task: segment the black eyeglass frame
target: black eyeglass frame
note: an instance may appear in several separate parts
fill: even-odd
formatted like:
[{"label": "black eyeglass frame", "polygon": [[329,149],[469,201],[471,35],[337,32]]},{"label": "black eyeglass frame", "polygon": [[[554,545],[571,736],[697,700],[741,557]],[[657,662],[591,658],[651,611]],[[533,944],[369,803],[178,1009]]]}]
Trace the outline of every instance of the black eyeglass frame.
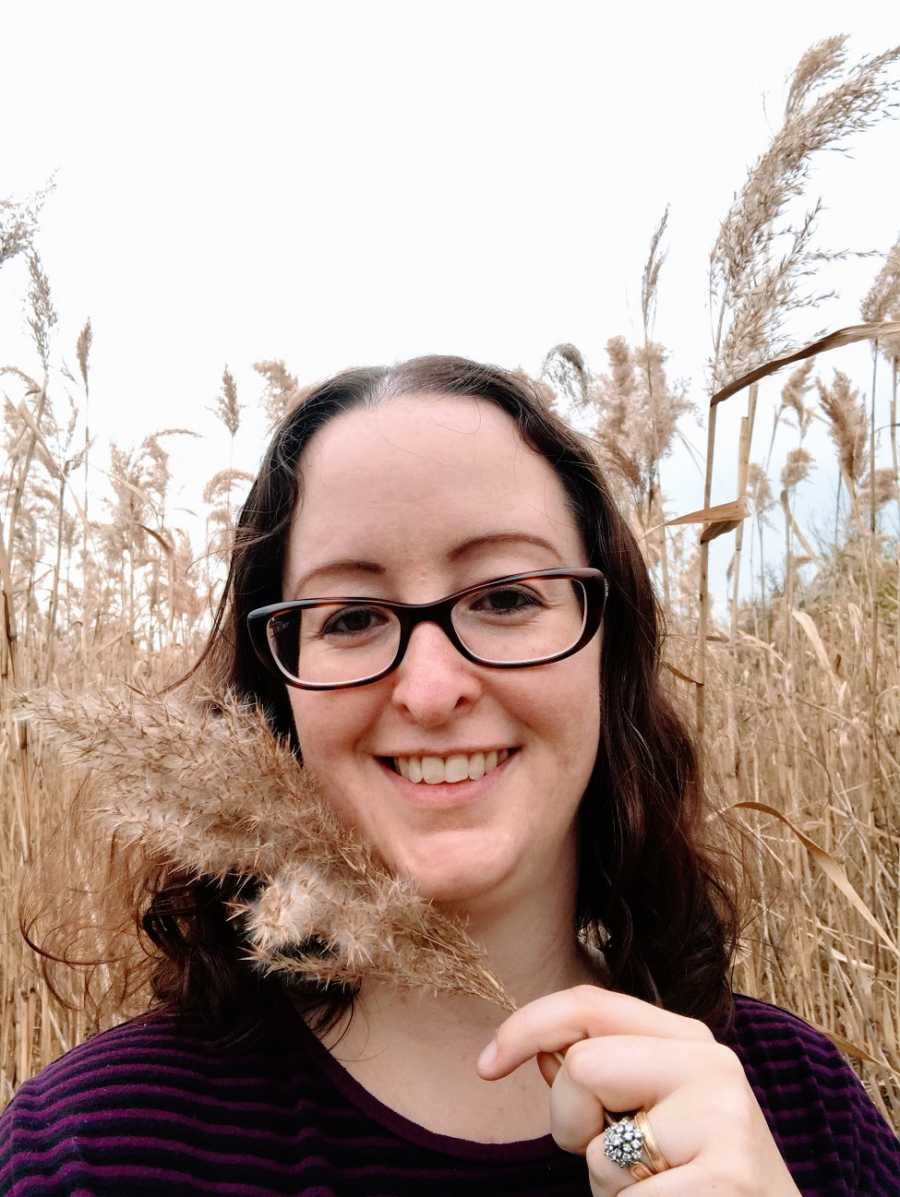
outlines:
[{"label": "black eyeglass frame", "polygon": [[[491,668],[533,668],[561,660],[579,651],[594,637],[602,622],[608,596],[608,580],[601,570],[589,567],[565,568],[561,567],[507,575],[467,587],[435,602],[414,604],[356,595],[312,598],[271,604],[252,610],[245,618],[253,649],[263,665],[279,679],[296,688],[323,691],[368,685],[381,679],[398,667],[404,656],[413,631],[421,622],[432,622],[438,625],[462,656],[473,663]],[[529,579],[567,577],[581,582],[585,592],[584,626],[578,640],[564,651],[536,662],[495,662],[480,658],[464,645],[453,626],[451,608],[466,595],[501,585]],[[386,608],[395,613],[400,624],[400,635],[396,654],[390,665],[373,676],[348,682],[330,683],[301,682],[288,674],[280,665],[271,649],[267,632],[268,621],[274,616],[293,610],[330,605],[337,603],[358,605],[371,604]]]}]

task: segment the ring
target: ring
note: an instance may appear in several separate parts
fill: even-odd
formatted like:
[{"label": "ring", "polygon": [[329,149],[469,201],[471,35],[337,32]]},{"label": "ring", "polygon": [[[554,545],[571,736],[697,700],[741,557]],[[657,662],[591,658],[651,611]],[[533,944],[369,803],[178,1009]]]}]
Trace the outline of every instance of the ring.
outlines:
[{"label": "ring", "polygon": [[651,1173],[658,1173],[669,1169],[670,1165],[659,1149],[651,1129],[647,1113],[643,1108],[635,1114],[634,1121],[642,1136],[644,1146],[649,1162]]},{"label": "ring", "polygon": [[607,1158],[621,1167],[627,1169],[636,1180],[644,1180],[671,1167],[659,1149],[653,1136],[645,1110],[641,1109],[633,1117],[625,1117],[612,1123],[603,1134],[603,1148]]},{"label": "ring", "polygon": [[632,1117],[625,1117],[614,1122],[603,1132],[603,1142],[604,1152],[608,1158],[622,1168],[629,1168],[639,1162],[643,1151],[644,1138]]}]

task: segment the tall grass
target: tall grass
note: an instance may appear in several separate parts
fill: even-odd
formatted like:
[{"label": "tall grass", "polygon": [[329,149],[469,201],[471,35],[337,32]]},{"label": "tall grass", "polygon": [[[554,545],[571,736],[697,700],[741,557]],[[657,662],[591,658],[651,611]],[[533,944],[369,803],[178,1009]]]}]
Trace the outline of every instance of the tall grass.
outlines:
[{"label": "tall grass", "polygon": [[[900,887],[900,821],[895,797],[900,776],[900,551],[891,519],[900,527],[897,422],[898,336],[877,341],[875,380],[851,380],[838,355],[806,362],[786,377],[765,449],[753,454],[764,412],[757,388],[749,388],[739,443],[722,462],[710,409],[704,509],[709,508],[717,471],[737,483],[726,516],[678,524],[666,509],[666,463],[692,402],[666,375],[666,349],[653,339],[653,320],[664,259],[665,218],[654,235],[642,282],[643,338],[637,346],[612,336],[604,366],[593,371],[574,345],[557,346],[546,358],[544,379],[548,403],[590,421],[593,441],[659,582],[669,626],[665,649],[668,683],[685,710],[693,711],[703,748],[711,827],[744,856],[753,881],[734,987],[788,1007],[831,1036],[848,1053],[877,1105],[895,1122],[900,1114]],[[246,475],[234,467],[233,447],[243,408],[227,367],[214,410],[229,434],[229,453],[205,487],[207,541],[199,553],[172,519],[168,443],[185,429],[150,432],[137,447],[113,446],[101,470],[89,433],[91,327],[88,321],[77,341],[78,398],[60,401],[51,378],[56,318],[31,208],[0,202],[0,266],[19,256],[28,264],[30,324],[38,369],[3,366],[5,420],[0,488],[0,1105],[21,1081],[90,1033],[144,1007],[147,992],[123,988],[117,962],[58,974],[51,989],[17,927],[18,894],[61,835],[76,837],[77,861],[70,892],[87,913],[78,948],[89,961],[103,938],[103,907],[89,898],[103,887],[104,845],[64,819],[72,778],[27,723],[13,721],[8,694],[55,680],[67,688],[119,680],[155,688],[187,669],[200,650],[223,578],[224,556]],[[786,255],[775,254],[775,226],[788,200],[800,198],[810,154],[872,124],[887,112],[893,51],[847,69],[843,39],[830,39],[805,54],[793,77],[782,128],[749,176],[715,241],[710,274],[716,329],[710,373],[712,391],[787,347],[792,311],[818,302],[818,294],[797,289],[817,260],[812,240],[816,208],[802,221]],[[796,499],[814,468],[835,478],[837,516],[832,544],[815,544],[799,522]],[[716,626],[709,601],[707,545],[718,534],[735,536],[727,626]],[[860,309],[867,322],[900,319],[900,244],[887,257]],[[255,364],[265,386],[260,398],[272,423],[304,396],[304,388],[279,360]],[[832,434],[835,460],[814,460],[804,439],[812,419],[824,420]],[[783,550],[767,556],[763,531],[777,517],[784,532]],[[789,448],[776,491],[770,473],[775,444]],[[110,494],[102,507],[90,482],[104,472]]]}]

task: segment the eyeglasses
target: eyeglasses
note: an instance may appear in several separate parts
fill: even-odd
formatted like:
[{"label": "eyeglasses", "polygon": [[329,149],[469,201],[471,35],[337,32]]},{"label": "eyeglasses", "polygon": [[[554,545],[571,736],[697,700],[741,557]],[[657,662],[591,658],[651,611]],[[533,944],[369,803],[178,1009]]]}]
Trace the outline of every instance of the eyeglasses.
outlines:
[{"label": "eyeglasses", "polygon": [[424,621],[438,624],[455,648],[469,661],[494,668],[520,668],[560,661],[586,646],[602,622],[608,591],[606,576],[595,568],[557,568],[505,576],[461,590],[433,603],[413,604],[354,596],[305,599],[262,606],[246,615],[252,646],[263,665],[292,687],[313,690],[328,690],[369,684],[382,678],[400,665],[415,627]]}]

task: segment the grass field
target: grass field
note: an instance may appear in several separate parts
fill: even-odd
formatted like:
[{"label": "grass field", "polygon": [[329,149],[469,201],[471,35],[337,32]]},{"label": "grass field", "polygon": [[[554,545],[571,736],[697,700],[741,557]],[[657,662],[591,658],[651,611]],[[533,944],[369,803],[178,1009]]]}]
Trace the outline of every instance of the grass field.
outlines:
[{"label": "grass field", "polygon": [[[714,329],[708,395],[689,395],[666,378],[664,348],[653,340],[653,318],[664,255],[665,219],[653,239],[643,278],[644,337],[637,345],[612,337],[604,364],[591,369],[573,345],[550,350],[544,373],[548,402],[590,413],[593,443],[646,550],[668,619],[667,680],[703,742],[710,830],[743,856],[752,881],[734,988],[789,1008],[831,1036],[850,1057],[875,1101],[893,1124],[900,1120],[900,819],[896,797],[900,775],[900,505],[897,439],[898,334],[871,336],[875,377],[854,380],[843,373],[839,346],[785,369],[777,418],[762,419],[752,385],[727,400],[745,409],[739,446],[716,445],[716,406],[708,409],[706,509],[719,471],[734,476],[735,448],[740,462],[733,503],[687,523],[673,524],[659,475],[691,400],[700,405],[732,380],[784,351],[815,262],[815,209],[785,244],[775,232],[787,207],[801,197],[810,158],[885,117],[898,51],[849,68],[843,38],[812,46],[793,75],[782,125],[754,165],[716,235],[709,271]],[[0,473],[0,678],[0,1106],[23,1080],[87,1035],[143,1007],[146,992],[121,993],[121,963],[59,972],[51,989],[18,930],[18,893],[63,837],[79,836],[81,872],[69,880],[86,912],[102,871],[102,845],[65,821],[64,801],[72,782],[30,728],[13,720],[10,693],[53,682],[69,688],[123,681],[153,687],[182,673],[198,655],[223,578],[223,554],[245,478],[224,461],[205,489],[212,553],[171,524],[166,507],[172,480],[162,432],[102,463],[113,485],[108,509],[91,496],[99,449],[90,444],[91,328],[86,324],[77,345],[76,401],[61,400],[53,368],[55,316],[48,279],[37,251],[37,221],[24,208],[0,206],[0,265],[22,254],[29,264],[34,363],[5,368],[5,428]],[[795,513],[796,496],[815,464],[833,474],[841,513],[833,545],[814,544]],[[873,267],[872,289],[853,304],[862,322],[900,320],[900,242]],[[713,619],[708,582],[708,543],[718,535],[730,537],[734,552],[727,618]],[[258,364],[271,417],[302,401],[303,389],[279,361]],[[812,420],[823,420],[834,442],[833,460],[815,462],[805,441]],[[233,438],[241,419],[234,384],[226,370],[217,413]],[[791,448],[780,477],[769,476],[770,437]],[[777,557],[759,533],[766,523],[784,534]],[[82,942],[88,947],[102,934],[87,915]]]}]

